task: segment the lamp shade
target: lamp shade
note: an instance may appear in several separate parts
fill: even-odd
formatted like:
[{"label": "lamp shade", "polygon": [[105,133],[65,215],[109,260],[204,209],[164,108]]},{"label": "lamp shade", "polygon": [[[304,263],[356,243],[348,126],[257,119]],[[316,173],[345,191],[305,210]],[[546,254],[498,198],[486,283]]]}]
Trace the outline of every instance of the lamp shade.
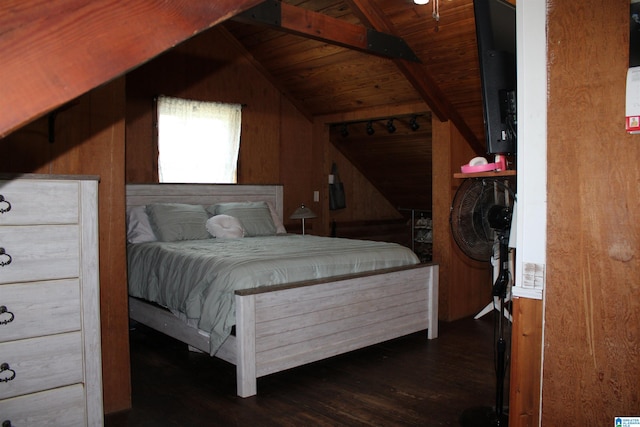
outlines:
[{"label": "lamp shade", "polygon": [[301,206],[296,209],[290,217],[290,219],[306,219],[313,218],[317,217],[317,216],[312,210],[308,208],[303,204]]}]

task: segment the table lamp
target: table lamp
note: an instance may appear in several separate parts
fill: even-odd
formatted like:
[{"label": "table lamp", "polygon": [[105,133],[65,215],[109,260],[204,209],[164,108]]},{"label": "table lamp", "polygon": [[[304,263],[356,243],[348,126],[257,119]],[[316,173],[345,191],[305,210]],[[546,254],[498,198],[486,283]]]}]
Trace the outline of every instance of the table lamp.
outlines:
[{"label": "table lamp", "polygon": [[301,206],[297,208],[294,212],[290,217],[290,219],[302,219],[302,234],[305,235],[305,219],[318,217],[312,210],[308,208],[302,203]]}]

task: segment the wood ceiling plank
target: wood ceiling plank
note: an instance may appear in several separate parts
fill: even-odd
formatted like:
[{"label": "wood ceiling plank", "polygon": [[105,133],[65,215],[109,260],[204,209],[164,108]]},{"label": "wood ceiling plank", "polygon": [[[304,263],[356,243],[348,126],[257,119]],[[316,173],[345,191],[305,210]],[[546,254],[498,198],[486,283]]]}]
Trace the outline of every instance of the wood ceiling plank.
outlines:
[{"label": "wood ceiling plank", "polygon": [[252,50],[256,52],[256,58],[258,59],[275,72],[292,68],[298,67],[303,64],[323,58],[330,58],[334,55],[348,51],[344,48],[339,46],[319,42],[315,40],[294,36],[288,36],[281,39],[271,41],[254,46]]},{"label": "wood ceiling plank", "polygon": [[234,46],[237,51],[242,53],[245,59],[250,63],[275,87],[297,108],[299,112],[303,114],[308,120],[312,120],[312,115],[308,108],[301,102],[301,100],[293,96],[289,88],[284,85],[281,79],[276,79],[270,71],[265,68],[263,63],[259,62],[227,29],[224,25],[218,28],[219,33],[226,39],[229,44]]},{"label": "wood ceiling plank", "polygon": [[[367,96],[357,97],[352,97],[346,98],[338,96],[330,96],[326,97],[322,97],[314,98],[313,103],[310,102],[307,104],[314,108],[322,114],[327,114],[339,112],[345,112],[358,111],[358,109],[364,109],[373,104]],[[405,97],[390,96],[387,97],[387,101],[389,105],[402,105],[408,103]],[[379,97],[374,96],[374,100],[377,101]]]},{"label": "wood ceiling plank", "polygon": [[[355,55],[351,52],[337,52],[332,55],[317,56],[308,60],[297,61],[295,66],[282,65],[278,70],[280,74],[286,75],[291,74],[297,74],[305,78],[314,77],[319,79],[307,82],[310,88],[318,84],[324,85],[328,83],[343,83],[357,87],[365,84],[369,87],[375,87],[382,83],[379,79],[389,76],[397,79],[397,71],[391,61],[381,61],[368,57]],[[335,87],[331,89],[343,92],[349,88]],[[405,82],[396,82],[409,88],[411,87]],[[320,78],[324,83],[319,83]]]},{"label": "wood ceiling plank", "polygon": [[[282,37],[267,37],[264,43],[260,42],[247,46],[253,56],[286,91],[291,97],[299,100],[298,104],[304,104],[304,108],[317,114],[331,113],[332,106],[343,112],[351,108],[359,109],[386,104],[390,101],[393,93],[405,93],[401,98],[402,103],[417,101],[415,91],[398,72],[392,61],[375,56],[313,40],[280,32]],[[235,35],[240,26],[244,29],[249,26],[233,22],[225,24]],[[370,91],[364,104],[360,96],[366,87]],[[255,37],[251,31],[252,42],[261,39],[261,36]],[[244,45],[246,42],[241,33],[239,39]],[[357,100],[350,100],[351,95],[357,96]],[[272,34],[277,31],[271,30],[263,30]],[[363,69],[370,70],[366,73],[362,73]]]},{"label": "wood ceiling plank", "polygon": [[[321,115],[353,111],[357,113],[377,108],[398,108],[403,109],[405,105],[423,104],[423,100],[391,60],[362,52],[263,27],[254,26],[228,21],[225,25],[265,69],[292,97],[299,99],[299,103],[314,115]],[[289,5],[301,7],[352,23],[360,24],[360,21],[343,1],[327,0],[284,0]],[[362,93],[367,87],[369,93]],[[419,110],[424,110],[427,106],[422,106]],[[350,67],[343,64],[355,64]]]},{"label": "wood ceiling plank", "polygon": [[218,0],[214,2],[186,2],[178,0],[132,0],[125,2],[117,0],[60,0],[53,2],[41,0],[5,0],[0,3],[0,49],[3,59],[0,69],[0,92],[3,98],[0,107],[0,138],[21,126],[90,90],[122,74],[188,38],[234,15],[259,4],[262,0]]},{"label": "wood ceiling plank", "polygon": [[[450,120],[478,155],[487,151],[474,132],[456,109],[426,66],[401,60],[394,60],[398,68],[415,89],[423,97],[434,113],[441,121]],[[345,0],[362,22],[382,32],[398,35],[395,25],[376,3],[364,0]]]},{"label": "wood ceiling plank", "polygon": [[266,43],[273,39],[278,39],[282,37],[282,32],[266,28],[248,24],[244,24],[233,20],[227,20],[223,25],[248,49],[253,49],[253,47],[261,43]]},{"label": "wood ceiling plank", "polygon": [[[296,97],[303,99],[306,105],[317,114],[330,113],[332,108],[338,111],[347,111],[351,108],[358,109],[392,103],[406,103],[415,102],[416,98],[415,89],[404,79],[400,78],[392,61],[385,60],[351,51],[345,51],[329,57],[321,57],[303,64],[297,62],[291,65],[285,70],[278,70],[278,79],[284,83]],[[369,70],[363,74],[364,69]]]},{"label": "wood ceiling plank", "polygon": [[404,104],[388,104],[367,108],[362,108],[353,111],[341,113],[333,113],[320,116],[316,116],[316,120],[322,123],[332,124],[344,122],[360,121],[371,120],[383,120],[391,116],[420,114],[424,116],[431,114],[425,102],[418,98],[415,102]]}]

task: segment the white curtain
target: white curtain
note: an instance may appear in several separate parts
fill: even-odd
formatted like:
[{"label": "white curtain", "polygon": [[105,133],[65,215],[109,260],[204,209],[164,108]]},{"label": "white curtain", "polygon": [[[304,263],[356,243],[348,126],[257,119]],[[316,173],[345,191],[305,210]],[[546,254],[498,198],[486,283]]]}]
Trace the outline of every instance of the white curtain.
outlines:
[{"label": "white curtain", "polygon": [[241,123],[241,104],[206,102],[160,96],[157,103],[158,117],[158,169],[160,182],[187,183],[237,183],[237,165],[240,141]]}]

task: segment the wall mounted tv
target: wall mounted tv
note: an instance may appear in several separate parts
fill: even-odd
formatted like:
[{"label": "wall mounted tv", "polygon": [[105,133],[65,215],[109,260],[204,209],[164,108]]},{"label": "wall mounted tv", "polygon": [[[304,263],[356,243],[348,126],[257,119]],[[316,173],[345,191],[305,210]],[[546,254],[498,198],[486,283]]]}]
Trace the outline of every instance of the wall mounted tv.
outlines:
[{"label": "wall mounted tv", "polygon": [[515,154],[517,138],[516,87],[516,21],[515,6],[503,0],[474,0],[474,8],[482,90],[487,154]]}]

